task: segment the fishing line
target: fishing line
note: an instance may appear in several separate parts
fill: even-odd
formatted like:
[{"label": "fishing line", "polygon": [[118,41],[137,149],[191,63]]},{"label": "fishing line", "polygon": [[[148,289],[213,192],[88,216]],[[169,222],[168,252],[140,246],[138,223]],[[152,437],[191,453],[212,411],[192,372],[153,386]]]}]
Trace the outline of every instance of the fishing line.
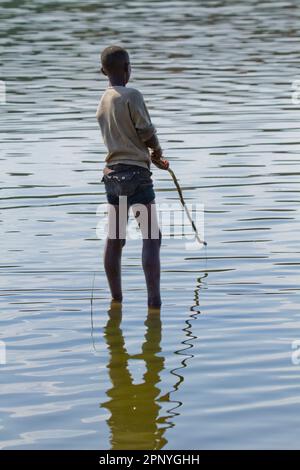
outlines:
[{"label": "fishing line", "polygon": [[94,292],[94,288],[96,272],[94,272],[92,286],[91,297],[90,301],[91,309],[90,313],[91,325],[91,335],[93,348],[95,352],[98,352],[95,344],[94,335],[94,331],[93,312],[93,306]]}]

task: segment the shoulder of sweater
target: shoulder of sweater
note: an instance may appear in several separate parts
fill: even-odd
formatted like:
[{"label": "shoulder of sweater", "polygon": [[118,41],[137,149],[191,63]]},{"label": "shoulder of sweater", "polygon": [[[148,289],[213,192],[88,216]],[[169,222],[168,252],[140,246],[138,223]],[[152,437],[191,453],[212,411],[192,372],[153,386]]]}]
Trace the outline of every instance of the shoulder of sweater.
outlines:
[{"label": "shoulder of sweater", "polygon": [[134,98],[139,99],[143,99],[143,95],[142,94],[138,89],[130,87],[126,87],[125,89],[128,96]]}]

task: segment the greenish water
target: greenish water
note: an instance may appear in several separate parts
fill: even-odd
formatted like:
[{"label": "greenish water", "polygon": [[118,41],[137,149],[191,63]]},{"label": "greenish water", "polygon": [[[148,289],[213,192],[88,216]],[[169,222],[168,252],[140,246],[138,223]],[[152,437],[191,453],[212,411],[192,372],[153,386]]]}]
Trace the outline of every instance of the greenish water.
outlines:
[{"label": "greenish water", "polygon": [[[257,0],[183,1],[30,1],[1,1],[1,50],[0,79],[7,83],[7,104],[1,104],[0,206],[1,234],[0,280],[1,322],[0,339],[6,343],[7,365],[0,365],[0,437],[2,449],[132,449],[299,448],[300,366],[291,362],[292,342],[299,338],[299,200],[300,149],[299,132],[299,105],[291,102],[292,82],[299,77],[299,32],[300,6],[297,0],[261,3]],[[123,44],[129,50],[133,67],[131,85],[143,92],[167,156],[179,178],[188,202],[205,205],[205,237],[209,243],[207,251],[185,251],[185,240],[164,238],[162,249],[162,285],[163,305],[160,317],[148,315],[140,256],[141,240],[129,240],[125,248],[123,264],[124,300],[122,311],[111,311],[108,291],[102,265],[103,242],[96,237],[97,207],[106,200],[100,178],[105,152],[94,116],[98,101],[107,84],[98,72],[99,51],[111,43]],[[153,169],[158,203],[177,202],[177,193],[168,174]],[[91,336],[91,292],[94,271],[93,332]]]}]

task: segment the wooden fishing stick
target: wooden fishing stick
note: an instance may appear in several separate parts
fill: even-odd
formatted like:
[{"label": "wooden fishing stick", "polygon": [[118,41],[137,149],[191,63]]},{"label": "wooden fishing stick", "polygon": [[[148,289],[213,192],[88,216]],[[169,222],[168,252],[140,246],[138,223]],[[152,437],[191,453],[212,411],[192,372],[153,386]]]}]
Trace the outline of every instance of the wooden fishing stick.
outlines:
[{"label": "wooden fishing stick", "polygon": [[199,243],[205,245],[203,246],[207,246],[207,242],[203,240],[201,240],[194,222],[186,205],[183,196],[181,188],[174,172],[168,167],[167,170],[171,176],[177,189],[181,203],[183,207],[195,233],[196,238]]}]

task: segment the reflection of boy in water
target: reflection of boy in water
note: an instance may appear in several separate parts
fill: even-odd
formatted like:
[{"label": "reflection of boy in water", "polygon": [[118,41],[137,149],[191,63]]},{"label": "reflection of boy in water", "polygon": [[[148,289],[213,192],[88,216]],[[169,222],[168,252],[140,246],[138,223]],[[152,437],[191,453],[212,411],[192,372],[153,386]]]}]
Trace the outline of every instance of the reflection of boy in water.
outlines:
[{"label": "reflection of boy in water", "polygon": [[[160,374],[164,368],[164,358],[156,355],[161,351],[160,345],[161,337],[161,321],[159,315],[153,315],[149,314],[145,322],[147,328],[141,354],[131,356],[127,352],[120,325],[122,316],[120,303],[109,310],[109,319],[105,328],[104,335],[110,354],[110,359],[108,366],[112,387],[106,394],[111,398],[101,406],[109,410],[111,415],[107,422],[111,432],[111,449],[146,449],[153,450],[162,448],[168,442],[164,437],[165,427],[159,427],[158,423],[166,423],[166,418],[159,419],[160,406],[157,402],[161,391],[157,386],[160,381]],[[143,383],[134,384],[128,368],[128,359],[143,360],[146,366],[146,371],[143,377]]]}]

